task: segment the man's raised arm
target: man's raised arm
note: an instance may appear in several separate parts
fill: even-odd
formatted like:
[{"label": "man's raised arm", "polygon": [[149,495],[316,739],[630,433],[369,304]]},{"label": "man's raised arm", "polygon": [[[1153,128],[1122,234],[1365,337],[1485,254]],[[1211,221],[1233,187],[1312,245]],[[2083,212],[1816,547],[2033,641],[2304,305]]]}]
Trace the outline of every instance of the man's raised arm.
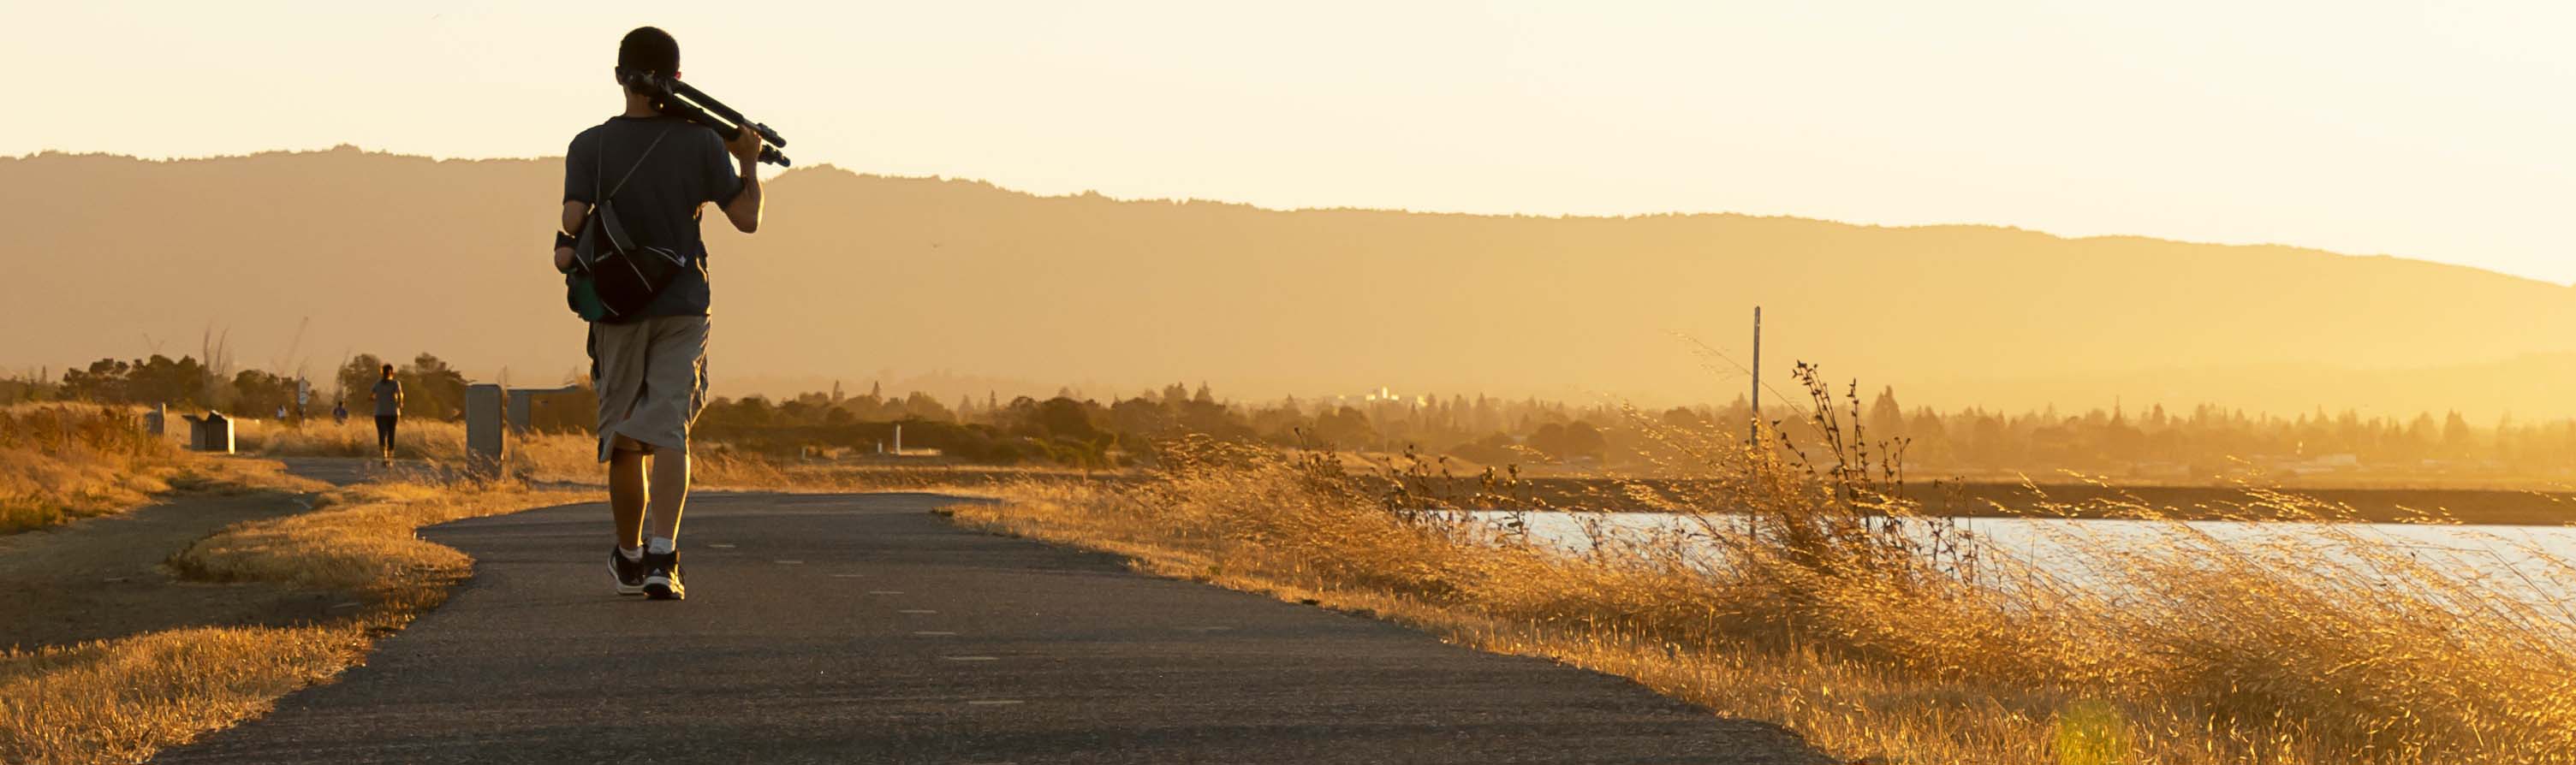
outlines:
[{"label": "man's raised arm", "polygon": [[739,232],[755,233],[761,221],[763,205],[760,181],[757,166],[762,140],[754,130],[742,129],[725,146],[736,161],[743,186],[740,192],[723,207],[726,217]]}]

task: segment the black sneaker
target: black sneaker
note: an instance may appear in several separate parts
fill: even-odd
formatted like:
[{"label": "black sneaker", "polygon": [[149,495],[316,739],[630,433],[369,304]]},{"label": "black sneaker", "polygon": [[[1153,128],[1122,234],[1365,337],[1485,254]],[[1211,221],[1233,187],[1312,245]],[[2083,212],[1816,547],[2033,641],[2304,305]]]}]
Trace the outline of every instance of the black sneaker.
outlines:
[{"label": "black sneaker", "polygon": [[615,583],[616,592],[621,595],[639,595],[645,593],[645,583],[647,568],[642,558],[630,560],[620,550],[613,547],[610,562],[610,567]]},{"label": "black sneaker", "polygon": [[658,554],[647,553],[644,562],[646,572],[642,589],[649,599],[660,600],[685,600],[685,589],[682,584],[678,553],[674,552]]}]

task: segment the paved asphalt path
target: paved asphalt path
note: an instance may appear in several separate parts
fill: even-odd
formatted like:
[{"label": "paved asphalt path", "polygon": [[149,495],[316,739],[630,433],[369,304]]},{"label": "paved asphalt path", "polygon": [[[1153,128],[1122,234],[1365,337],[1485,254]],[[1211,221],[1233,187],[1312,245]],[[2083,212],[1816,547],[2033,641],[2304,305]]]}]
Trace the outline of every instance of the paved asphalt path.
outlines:
[{"label": "paved asphalt path", "polygon": [[779,763],[816,762],[1029,763],[1826,763],[1774,726],[1717,718],[1618,678],[1532,659],[1482,654],[1386,623],[1207,586],[1128,573],[1117,558],[961,530],[929,511],[954,499],[915,494],[838,496],[704,495],[692,500],[682,546],[689,600],[664,603],[614,595],[605,569],[607,512],[596,503],[463,521],[425,530],[423,536],[473,555],[477,573],[447,604],[377,646],[366,666],[286,698],[271,715],[160,755],[164,763]]}]

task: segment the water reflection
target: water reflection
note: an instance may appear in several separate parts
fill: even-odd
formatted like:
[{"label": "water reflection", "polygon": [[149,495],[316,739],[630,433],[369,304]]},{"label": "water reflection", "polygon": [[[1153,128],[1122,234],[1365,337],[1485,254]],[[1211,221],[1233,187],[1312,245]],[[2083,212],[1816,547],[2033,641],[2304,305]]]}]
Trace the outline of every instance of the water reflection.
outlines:
[{"label": "water reflection", "polygon": [[[2026,565],[2056,580],[2051,584],[2087,588],[2112,598],[2141,595],[2128,591],[2142,562],[2198,562],[2212,568],[2238,563],[2299,567],[2317,574],[2322,587],[2360,592],[2384,588],[2452,589],[2464,584],[2522,601],[2555,618],[2576,625],[2576,527],[2530,526],[2066,519],[1961,518],[1951,528],[1969,533],[1969,545],[1991,570]],[[1482,510],[1468,515],[1482,523],[1526,532],[1533,542],[1576,552],[1632,550],[1642,546],[1669,549],[1673,545],[1698,546],[1710,565],[1722,565],[1711,535],[1736,532],[1746,523],[1743,516],[1716,514],[1539,512],[1522,514]],[[1931,524],[1915,523],[1905,532],[1923,540]]]}]

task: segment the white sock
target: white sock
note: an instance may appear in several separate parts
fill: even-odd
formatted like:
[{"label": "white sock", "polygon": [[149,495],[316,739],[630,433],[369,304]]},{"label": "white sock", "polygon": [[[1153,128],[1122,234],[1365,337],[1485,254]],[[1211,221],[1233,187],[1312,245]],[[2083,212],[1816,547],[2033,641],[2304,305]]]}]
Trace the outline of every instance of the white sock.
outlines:
[{"label": "white sock", "polygon": [[640,562],[644,554],[644,550],[639,547],[628,547],[620,545],[617,551],[623,558],[630,562]]},{"label": "white sock", "polygon": [[670,538],[656,536],[649,539],[647,543],[647,551],[652,554],[666,554],[675,552],[675,541]]}]

